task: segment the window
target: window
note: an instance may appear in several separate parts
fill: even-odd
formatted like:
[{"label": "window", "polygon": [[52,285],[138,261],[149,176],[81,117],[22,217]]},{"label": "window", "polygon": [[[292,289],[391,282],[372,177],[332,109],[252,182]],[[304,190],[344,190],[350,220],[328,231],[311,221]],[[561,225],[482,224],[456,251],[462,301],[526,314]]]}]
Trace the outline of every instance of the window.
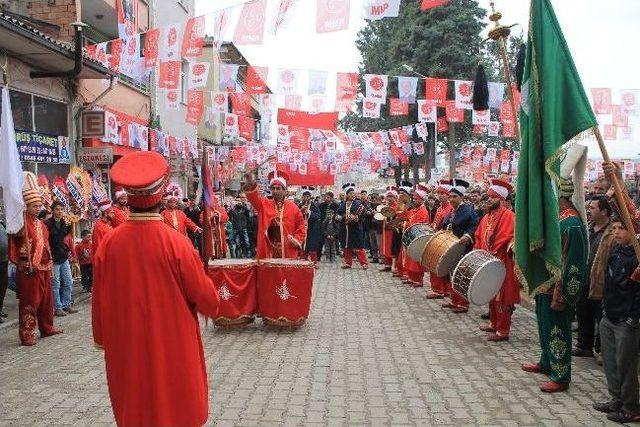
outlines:
[{"label": "window", "polygon": [[149,9],[148,2],[144,0],[138,0],[138,12],[137,16],[138,22],[137,21],[138,27],[139,32],[146,32],[149,28]]},{"label": "window", "polygon": [[59,136],[68,136],[67,109],[67,105],[66,104],[35,96],[33,98],[34,106],[35,132]]},{"label": "window", "polygon": [[33,123],[32,96],[26,93],[10,90],[10,97],[11,107],[13,115],[14,127],[16,130],[33,131],[34,126]]}]

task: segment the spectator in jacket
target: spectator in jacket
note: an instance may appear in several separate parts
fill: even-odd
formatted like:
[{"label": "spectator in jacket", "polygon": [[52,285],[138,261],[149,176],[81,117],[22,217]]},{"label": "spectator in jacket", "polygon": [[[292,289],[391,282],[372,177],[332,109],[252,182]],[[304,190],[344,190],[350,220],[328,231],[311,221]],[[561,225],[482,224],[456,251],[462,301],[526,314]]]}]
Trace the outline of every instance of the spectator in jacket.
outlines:
[{"label": "spectator in jacket", "polygon": [[90,293],[92,289],[92,284],[93,274],[92,270],[93,258],[93,253],[92,234],[90,230],[83,230],[81,234],[82,240],[76,247],[76,256],[81,272],[81,282],[84,292]]},{"label": "spectator in jacket", "polygon": [[55,316],[65,316],[71,313],[78,313],[71,305],[72,301],[72,289],[73,281],[71,269],[70,259],[72,252],[72,247],[70,246],[71,226],[64,217],[64,208],[62,204],[56,201],[51,205],[52,217],[44,221],[49,231],[49,240],[53,262],[52,281],[52,290],[54,302]]},{"label": "spectator in jacket", "polygon": [[235,244],[235,252],[237,257],[251,257],[251,246],[249,237],[249,233],[251,226],[251,216],[247,205],[238,199],[229,214],[230,220],[233,226],[235,236],[234,240]]}]

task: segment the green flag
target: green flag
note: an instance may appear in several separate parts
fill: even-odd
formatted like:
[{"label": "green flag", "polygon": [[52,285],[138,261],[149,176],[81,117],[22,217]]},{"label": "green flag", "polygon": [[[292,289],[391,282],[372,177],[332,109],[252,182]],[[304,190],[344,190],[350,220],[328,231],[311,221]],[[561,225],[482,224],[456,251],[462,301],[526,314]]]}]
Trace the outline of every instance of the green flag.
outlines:
[{"label": "green flag", "polygon": [[549,0],[531,0],[530,23],[523,80],[519,120],[521,135],[521,148],[518,171],[516,195],[515,256],[518,276],[528,287],[530,293],[536,293],[555,283],[559,277],[561,262],[561,242],[558,200],[552,181],[558,177],[559,161],[564,154],[563,145],[580,133],[598,125],[552,7]]}]

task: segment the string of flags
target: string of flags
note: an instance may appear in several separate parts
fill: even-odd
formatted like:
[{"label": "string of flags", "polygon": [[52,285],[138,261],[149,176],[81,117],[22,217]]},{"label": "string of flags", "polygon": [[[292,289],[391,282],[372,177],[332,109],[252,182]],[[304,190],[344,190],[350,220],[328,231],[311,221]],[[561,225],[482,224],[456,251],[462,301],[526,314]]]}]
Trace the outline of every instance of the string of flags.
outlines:
[{"label": "string of flags", "polygon": [[640,89],[622,89],[617,91],[619,100],[616,104],[613,101],[613,90],[610,88],[592,88],[591,92],[594,111],[603,127],[602,133],[605,140],[615,140],[619,139],[627,141],[635,140],[636,126],[630,119],[640,117]]}]

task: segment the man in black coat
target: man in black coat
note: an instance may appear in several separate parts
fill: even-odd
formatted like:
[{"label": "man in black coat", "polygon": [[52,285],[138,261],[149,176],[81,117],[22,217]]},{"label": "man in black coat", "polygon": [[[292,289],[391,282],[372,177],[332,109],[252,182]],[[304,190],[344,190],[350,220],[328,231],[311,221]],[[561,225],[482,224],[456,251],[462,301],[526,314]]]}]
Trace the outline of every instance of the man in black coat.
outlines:
[{"label": "man in black coat", "polygon": [[364,213],[365,207],[360,201],[355,198],[355,184],[349,183],[342,187],[345,192],[345,200],[339,207],[337,220],[342,224],[342,234],[341,239],[343,250],[344,269],[348,269],[352,267],[353,254],[355,253],[362,268],[366,270],[369,264],[367,256],[363,248],[364,247],[363,240],[364,239],[361,221],[361,217]]},{"label": "man in black coat", "polygon": [[318,253],[322,236],[322,226],[320,208],[312,198],[312,193],[316,189],[313,187],[303,187],[302,198],[299,204],[299,207],[304,217],[307,227],[306,239],[303,246],[302,258],[313,261],[317,267],[318,257],[319,259]]},{"label": "man in black coat", "polygon": [[[334,194],[331,190],[324,194],[324,201],[319,204],[320,218],[321,224],[325,224],[327,216],[327,211],[331,211],[335,214],[338,212],[339,206],[334,199]],[[321,259],[324,247],[325,239],[324,235],[321,235],[318,251],[318,260]]]}]

